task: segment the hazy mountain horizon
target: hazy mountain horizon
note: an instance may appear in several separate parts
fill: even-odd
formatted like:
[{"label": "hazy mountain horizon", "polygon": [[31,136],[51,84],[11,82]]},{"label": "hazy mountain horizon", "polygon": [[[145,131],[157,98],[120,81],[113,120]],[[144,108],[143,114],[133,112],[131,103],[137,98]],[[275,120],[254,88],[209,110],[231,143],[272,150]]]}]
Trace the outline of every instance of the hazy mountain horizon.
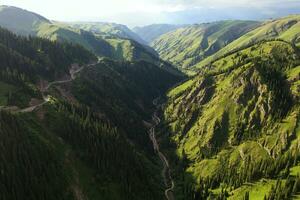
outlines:
[{"label": "hazy mountain horizon", "polygon": [[43,5],[37,4],[32,0],[26,1],[18,1],[4,0],[0,4],[11,6],[19,7],[29,11],[41,14],[47,18],[55,21],[72,22],[109,22],[113,23],[124,24],[132,28],[136,26],[144,26],[154,24],[186,24],[201,23],[224,20],[262,20],[300,13],[300,2],[293,0],[287,2],[280,0],[268,1],[270,0],[257,1],[242,0],[238,2],[230,1],[214,0],[210,1],[204,0],[189,0],[185,1],[177,0],[173,1],[165,0],[161,1],[153,0],[141,0],[143,1],[132,0],[124,2],[115,0],[108,2],[104,2],[92,0],[87,0],[84,4],[79,2],[67,2],[69,1],[60,2],[56,0],[49,2],[45,1]]}]

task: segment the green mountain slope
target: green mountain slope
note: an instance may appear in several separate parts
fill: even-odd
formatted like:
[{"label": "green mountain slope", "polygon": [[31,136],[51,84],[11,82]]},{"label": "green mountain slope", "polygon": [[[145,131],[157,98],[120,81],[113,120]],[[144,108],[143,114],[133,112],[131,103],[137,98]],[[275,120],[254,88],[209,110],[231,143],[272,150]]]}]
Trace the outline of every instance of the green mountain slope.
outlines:
[{"label": "green mountain slope", "polygon": [[165,123],[169,130],[169,140],[165,138],[165,147],[173,158],[177,186],[176,190],[178,199],[191,199],[195,196],[204,199],[223,199],[225,196],[230,199],[244,199],[250,192],[250,199],[273,199],[272,194],[283,199],[299,192],[299,176],[294,172],[290,175],[290,171],[297,169],[291,167],[299,165],[299,155],[300,113],[299,96],[300,92],[299,77],[300,54],[298,48],[284,41],[263,41],[224,57],[214,62],[194,78],[175,88],[168,93],[168,102],[164,110]]},{"label": "green mountain slope", "polygon": [[[97,64],[87,65],[96,61],[95,56],[82,47],[65,43],[59,43],[34,37],[26,38],[15,35],[8,31],[1,29],[0,34],[0,89],[0,135],[1,139],[0,168],[0,190],[1,198],[8,199],[23,199],[25,194],[30,199],[103,199],[107,200],[120,199],[163,199],[163,183],[160,176],[160,163],[156,158],[149,140],[145,120],[149,121],[153,107],[151,99],[165,92],[168,87],[181,79],[156,65],[145,61],[133,62],[122,62],[103,59]],[[85,67],[75,75],[70,72],[75,63]]]},{"label": "green mountain slope", "polygon": [[213,60],[222,56],[229,52],[230,52],[261,40],[268,39],[272,39],[276,38],[285,40],[286,41],[291,42],[298,46],[300,45],[300,15],[294,15],[270,21],[267,21],[260,25],[258,28],[243,35],[239,38],[235,40],[224,48],[219,51],[215,54],[200,62],[195,64],[195,67],[200,68],[208,64],[213,61]]},{"label": "green mountain slope", "polygon": [[247,32],[260,24],[258,22],[250,21],[222,21],[220,22],[210,23],[206,24],[194,25],[178,29],[174,31],[163,35],[154,41],[152,45],[157,51],[163,59],[171,62],[181,69],[187,69],[207,57],[213,54],[234,40],[238,38]]},{"label": "green mountain slope", "polygon": [[157,54],[151,49],[140,44],[139,43],[129,39],[124,39],[110,35],[109,37],[107,36],[96,35],[90,32],[79,29],[75,29],[65,25],[59,24],[41,24],[36,33],[37,36],[49,39],[53,41],[63,41],[75,43],[79,44],[83,46],[89,50],[100,56],[108,57],[114,59],[131,61],[132,60],[142,60],[144,59],[150,61],[158,60]]},{"label": "green mountain slope", "polygon": [[[71,27],[67,24],[51,22],[48,20],[36,14],[19,8],[6,6],[2,6],[0,10],[0,17],[1,15],[0,26],[1,26],[18,34],[38,36],[44,38],[54,41],[64,42],[68,42],[81,45],[92,52],[101,57],[108,57],[114,59],[125,61],[141,60],[145,60],[156,64],[161,62],[156,52],[151,48],[139,43],[134,40],[137,36],[126,27],[121,25],[108,24],[104,24],[101,27],[105,33],[104,35],[99,33],[86,31],[81,29]],[[93,28],[82,27],[88,30]],[[78,25],[80,27],[85,25]]]},{"label": "green mountain slope", "polygon": [[134,32],[130,30],[127,26],[120,24],[113,23],[97,22],[81,22],[77,23],[70,23],[69,25],[77,29],[81,29],[98,34],[104,35],[106,34],[109,36],[114,35],[120,38],[122,38],[134,40],[140,43],[141,44],[146,44],[146,42],[138,35]]},{"label": "green mountain slope", "polygon": [[163,24],[152,24],[154,25],[150,25],[141,27],[134,27],[133,30],[136,33],[142,38],[149,44],[150,44],[156,39],[162,35],[166,33],[170,32],[179,28],[183,27],[185,25],[181,25]]}]

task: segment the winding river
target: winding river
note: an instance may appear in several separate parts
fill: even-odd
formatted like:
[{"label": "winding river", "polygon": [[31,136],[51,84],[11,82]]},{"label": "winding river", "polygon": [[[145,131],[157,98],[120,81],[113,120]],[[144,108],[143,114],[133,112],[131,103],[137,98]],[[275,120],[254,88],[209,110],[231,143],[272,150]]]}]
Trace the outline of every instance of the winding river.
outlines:
[{"label": "winding river", "polygon": [[155,153],[156,152],[160,159],[163,165],[162,174],[165,186],[166,186],[165,195],[167,199],[168,200],[175,200],[173,191],[175,186],[175,185],[173,180],[171,174],[169,163],[166,157],[160,150],[159,145],[156,138],[155,129],[157,125],[161,122],[161,120],[158,116],[157,113],[161,106],[157,103],[159,98],[157,98],[153,100],[153,104],[156,106],[156,110],[153,114],[152,116],[153,124],[149,131],[149,135],[150,139],[152,142]]}]

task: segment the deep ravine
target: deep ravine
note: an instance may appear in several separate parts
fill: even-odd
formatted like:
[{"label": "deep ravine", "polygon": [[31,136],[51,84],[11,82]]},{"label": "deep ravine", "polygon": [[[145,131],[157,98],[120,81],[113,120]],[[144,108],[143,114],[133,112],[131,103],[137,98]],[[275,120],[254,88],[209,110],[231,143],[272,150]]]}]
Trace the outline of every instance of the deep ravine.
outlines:
[{"label": "deep ravine", "polygon": [[156,107],[156,109],[152,116],[152,121],[154,122],[152,126],[149,131],[149,135],[150,139],[152,142],[155,153],[156,152],[160,159],[163,165],[162,176],[164,181],[165,187],[166,185],[165,195],[167,199],[168,200],[175,200],[174,194],[173,192],[175,185],[171,175],[169,163],[166,157],[160,150],[159,145],[156,138],[155,130],[156,126],[160,123],[161,120],[160,119],[157,115],[157,111],[160,109],[161,105],[159,105],[157,101],[158,101],[159,98],[157,98],[153,100],[153,103]]},{"label": "deep ravine", "polygon": [[[149,130],[149,135],[150,139],[152,142],[155,153],[156,152],[160,159],[163,165],[162,174],[163,180],[166,187],[165,192],[165,196],[167,200],[175,200],[174,194],[173,192],[175,185],[171,175],[169,163],[166,157],[160,150],[159,145],[156,138],[155,130],[156,126],[160,123],[161,120],[157,115],[158,110],[162,107],[158,103],[158,99],[160,98],[153,99],[153,103],[156,107],[156,109],[152,116],[152,119],[153,123],[150,129]],[[96,63],[94,63],[80,67],[81,68],[75,69],[71,68],[70,71],[70,77],[69,79],[61,80],[54,81],[49,83],[45,86],[40,89],[43,96],[43,101],[40,103],[26,108],[20,109],[16,109],[13,107],[0,107],[0,110],[6,110],[11,111],[15,113],[25,113],[32,112],[50,101],[50,97],[49,96],[45,96],[44,93],[48,91],[53,85],[57,85],[66,83],[71,82],[76,79],[76,75],[84,69],[99,64],[100,60]]]}]

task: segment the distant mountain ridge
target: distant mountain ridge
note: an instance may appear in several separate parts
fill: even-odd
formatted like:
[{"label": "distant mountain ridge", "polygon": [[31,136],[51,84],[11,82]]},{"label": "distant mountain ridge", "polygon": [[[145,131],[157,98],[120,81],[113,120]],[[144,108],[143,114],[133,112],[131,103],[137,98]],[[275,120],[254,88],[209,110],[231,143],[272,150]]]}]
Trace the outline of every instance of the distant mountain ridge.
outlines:
[{"label": "distant mountain ridge", "polygon": [[98,34],[103,35],[107,34],[108,35],[114,35],[121,38],[130,39],[134,40],[142,44],[146,45],[146,43],[139,35],[132,31],[125,25],[115,23],[97,22],[75,22],[73,23],[68,23],[70,26],[79,29],[81,29]]},{"label": "distant mountain ridge", "polygon": [[300,36],[299,32],[300,28],[300,15],[291,15],[282,18],[261,22],[232,20],[230,21],[222,21],[213,23],[209,23],[197,25],[193,25],[178,29],[162,35],[152,43],[152,47],[159,53],[162,58],[174,64],[179,68],[188,73],[195,74],[203,67],[210,64],[215,60],[229,53],[262,40],[275,39],[282,39],[295,45],[300,46]]},{"label": "distant mountain ridge", "polygon": [[211,56],[196,64],[194,68],[200,68],[208,64],[214,60],[230,52],[259,41],[267,39],[282,39],[288,42],[290,42],[297,46],[300,46],[300,15],[293,15],[277,19],[265,21],[260,26],[237,39],[232,42],[215,54]]},{"label": "distant mountain ridge", "polygon": [[0,25],[12,31],[22,35],[35,34],[35,30],[37,29],[39,25],[43,23],[47,23],[51,24],[50,20],[49,20],[42,16],[32,12],[26,10],[11,6],[7,6],[3,5],[5,6],[0,6]]},{"label": "distant mountain ridge", "polygon": [[137,60],[144,60],[158,64],[160,61],[158,55],[152,48],[144,44],[145,42],[129,29],[125,26],[117,24],[109,23],[86,24],[74,25],[74,27],[68,24],[59,22],[53,22],[37,14],[20,8],[8,6],[1,6],[0,13],[0,26],[21,35],[32,35],[48,39],[53,41],[77,43],[101,57],[106,57],[118,60],[128,61]]},{"label": "distant mountain ridge", "polygon": [[164,24],[153,24],[151,25],[138,27],[134,27],[133,30],[137,34],[151,45],[152,42],[160,36],[164,34],[174,30],[185,26],[186,25],[182,25]]},{"label": "distant mountain ridge", "polygon": [[167,33],[162,35],[154,41],[152,42],[152,46],[160,55],[164,59],[171,62],[179,68],[183,70],[189,70],[191,66],[195,65],[196,63],[213,54],[224,47],[228,44],[241,36],[251,30],[257,27],[261,23],[253,21],[230,20],[228,21],[222,21],[211,23],[198,24],[186,26]]}]

